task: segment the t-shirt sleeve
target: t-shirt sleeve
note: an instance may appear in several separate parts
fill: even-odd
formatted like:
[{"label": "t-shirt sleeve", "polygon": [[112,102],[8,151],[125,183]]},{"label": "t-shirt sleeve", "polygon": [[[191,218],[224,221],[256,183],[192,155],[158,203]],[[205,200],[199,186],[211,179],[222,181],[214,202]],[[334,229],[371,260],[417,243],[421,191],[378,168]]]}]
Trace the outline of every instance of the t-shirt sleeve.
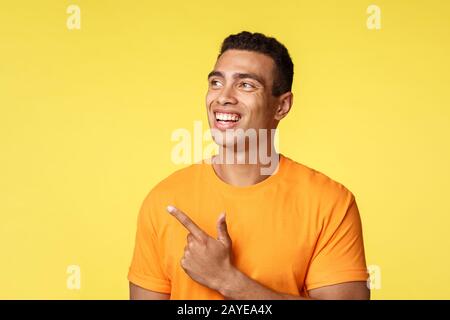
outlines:
[{"label": "t-shirt sleeve", "polygon": [[139,211],[134,251],[132,260],[128,274],[128,280],[132,283],[146,289],[157,292],[166,293],[171,293],[171,287],[170,282],[163,269],[157,235],[155,231],[155,226],[151,218],[153,208],[152,199],[149,195],[143,202]]},{"label": "t-shirt sleeve", "polygon": [[306,290],[309,290],[321,287],[345,282],[356,281],[367,281],[368,276],[364,249],[362,229],[361,221],[359,211],[353,194],[349,192],[345,197],[343,197],[332,206],[331,212],[324,221],[320,236],[319,237],[306,275],[305,284]]}]

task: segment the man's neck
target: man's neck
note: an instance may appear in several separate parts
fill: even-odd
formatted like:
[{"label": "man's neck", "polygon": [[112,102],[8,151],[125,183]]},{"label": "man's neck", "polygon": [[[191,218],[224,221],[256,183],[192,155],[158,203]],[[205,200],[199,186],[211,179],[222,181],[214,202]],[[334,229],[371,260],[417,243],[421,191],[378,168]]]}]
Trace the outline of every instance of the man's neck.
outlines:
[{"label": "man's neck", "polygon": [[[230,158],[226,159],[224,155],[225,150],[221,149],[219,151],[219,155],[212,158],[212,165],[217,176],[226,183],[235,186],[241,187],[254,185],[268,178],[277,169],[280,158],[280,155],[276,152],[273,145],[264,160],[260,159],[259,152],[256,161],[249,162],[248,151],[241,151],[245,154],[234,154],[233,161],[230,162]],[[236,160],[241,157],[241,158],[245,159],[245,163],[240,163]],[[270,162],[266,163],[268,159]]]}]

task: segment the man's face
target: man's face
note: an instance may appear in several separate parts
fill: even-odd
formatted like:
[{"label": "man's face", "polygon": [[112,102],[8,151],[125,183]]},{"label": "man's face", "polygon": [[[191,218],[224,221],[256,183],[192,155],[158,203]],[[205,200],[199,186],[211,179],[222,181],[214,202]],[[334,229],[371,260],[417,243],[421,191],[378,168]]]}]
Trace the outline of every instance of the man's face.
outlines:
[{"label": "man's face", "polygon": [[[262,129],[268,129],[275,128],[277,123],[274,117],[276,108],[277,98],[272,95],[275,65],[273,59],[261,53],[241,50],[227,50],[220,56],[208,78],[209,87],[206,97],[206,102],[209,124],[211,129],[218,130],[223,137],[226,130],[230,131],[238,129],[255,129],[257,133]],[[221,145],[235,144],[235,139],[219,139],[214,140]]]}]

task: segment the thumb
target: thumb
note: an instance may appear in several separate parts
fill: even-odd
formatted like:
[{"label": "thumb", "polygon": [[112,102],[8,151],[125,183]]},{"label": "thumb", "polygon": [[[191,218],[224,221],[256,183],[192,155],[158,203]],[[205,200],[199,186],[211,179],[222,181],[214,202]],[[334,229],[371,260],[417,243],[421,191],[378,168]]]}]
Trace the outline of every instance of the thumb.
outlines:
[{"label": "thumb", "polygon": [[227,228],[226,217],[225,213],[222,213],[219,217],[217,224],[218,240],[220,241],[227,246],[231,246],[231,239],[228,232]]}]

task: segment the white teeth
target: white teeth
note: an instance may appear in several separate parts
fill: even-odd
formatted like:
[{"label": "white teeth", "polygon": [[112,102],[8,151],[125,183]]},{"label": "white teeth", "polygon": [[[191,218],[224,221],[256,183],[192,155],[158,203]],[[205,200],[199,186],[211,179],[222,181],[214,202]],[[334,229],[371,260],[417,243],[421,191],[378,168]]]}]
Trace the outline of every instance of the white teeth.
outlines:
[{"label": "white teeth", "polygon": [[215,116],[216,116],[216,120],[221,121],[237,121],[241,118],[240,117],[238,114],[222,113],[216,113]]}]

